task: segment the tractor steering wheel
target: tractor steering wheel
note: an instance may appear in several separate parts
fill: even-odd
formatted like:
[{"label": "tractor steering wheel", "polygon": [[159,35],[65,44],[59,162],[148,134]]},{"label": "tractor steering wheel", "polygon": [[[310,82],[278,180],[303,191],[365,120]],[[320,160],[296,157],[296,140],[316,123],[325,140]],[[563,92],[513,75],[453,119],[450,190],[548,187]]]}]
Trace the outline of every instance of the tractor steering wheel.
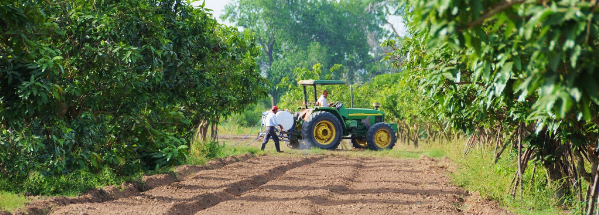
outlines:
[{"label": "tractor steering wheel", "polygon": [[335,108],[338,109],[341,107],[342,103],[341,103],[338,101],[336,101],[334,105]]}]

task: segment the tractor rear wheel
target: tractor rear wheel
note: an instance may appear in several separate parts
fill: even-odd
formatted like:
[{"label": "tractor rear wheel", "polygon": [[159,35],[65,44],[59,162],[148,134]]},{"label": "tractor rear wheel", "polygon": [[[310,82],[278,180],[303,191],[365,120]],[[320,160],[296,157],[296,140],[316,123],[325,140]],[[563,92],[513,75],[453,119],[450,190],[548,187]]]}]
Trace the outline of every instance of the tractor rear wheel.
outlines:
[{"label": "tractor rear wheel", "polygon": [[351,143],[352,141],[352,146],[355,148],[361,149],[368,148],[368,144],[365,137],[358,137],[352,136]]},{"label": "tractor rear wheel", "polygon": [[304,142],[310,146],[315,146],[324,149],[330,149],[328,150],[336,149],[340,143],[342,138],[342,133],[343,133],[341,125],[337,117],[335,117],[332,113],[321,111],[313,113],[307,117],[302,126],[302,138]]},{"label": "tractor rear wheel", "polygon": [[370,127],[367,133],[367,137],[366,138],[369,148],[373,150],[392,149],[396,143],[396,139],[395,132],[389,124],[383,122],[379,122]]}]

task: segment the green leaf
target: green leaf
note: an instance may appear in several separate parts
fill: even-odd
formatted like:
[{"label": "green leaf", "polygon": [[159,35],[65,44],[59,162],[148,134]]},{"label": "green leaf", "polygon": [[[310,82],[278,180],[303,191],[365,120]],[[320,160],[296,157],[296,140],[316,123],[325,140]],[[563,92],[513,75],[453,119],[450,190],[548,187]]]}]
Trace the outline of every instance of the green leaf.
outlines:
[{"label": "green leaf", "polygon": [[578,102],[580,101],[582,94],[582,93],[578,88],[574,87],[573,88],[569,88],[568,91],[571,97],[574,98],[575,101]]},{"label": "green leaf", "polygon": [[44,103],[48,101],[47,94],[44,92],[40,92],[40,96],[42,97],[42,100]]},{"label": "green leaf", "polygon": [[451,81],[454,81],[455,80],[452,74],[448,72],[445,72],[441,74],[447,79]]},{"label": "green leaf", "polygon": [[572,100],[569,94],[565,92],[562,91],[559,96],[560,96],[562,105],[561,104],[560,112],[561,113],[559,113],[561,117],[565,117],[573,104]]},{"label": "green leaf", "polygon": [[514,63],[515,68],[519,71],[523,70],[522,69],[521,61],[519,57],[518,56],[514,56],[513,55],[512,60]]},{"label": "green leaf", "polygon": [[599,88],[597,85],[596,79],[588,75],[584,75],[579,78],[581,82],[581,84],[584,88],[585,92],[589,97],[595,104],[599,104],[599,99],[598,94]]},{"label": "green leaf", "polygon": [[581,52],[581,47],[580,45],[576,45],[572,51],[571,50],[570,56],[571,66],[574,68],[576,68],[578,57],[580,56]]},{"label": "green leaf", "polygon": [[512,70],[513,66],[513,62],[506,62],[503,66],[495,79],[495,94],[496,96],[500,96],[505,88],[507,83],[511,77]]},{"label": "green leaf", "polygon": [[561,61],[561,53],[556,53],[553,52],[549,53],[549,64],[550,68],[554,71],[557,71],[558,66]]}]

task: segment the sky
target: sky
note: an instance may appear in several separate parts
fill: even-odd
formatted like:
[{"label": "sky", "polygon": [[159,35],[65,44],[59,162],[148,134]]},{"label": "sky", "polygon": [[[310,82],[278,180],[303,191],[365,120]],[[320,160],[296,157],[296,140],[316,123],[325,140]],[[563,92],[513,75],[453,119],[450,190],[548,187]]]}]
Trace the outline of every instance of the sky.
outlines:
[{"label": "sky", "polygon": [[[234,25],[226,21],[224,21],[220,19],[220,15],[224,13],[225,5],[233,1],[231,0],[205,0],[205,8],[212,9],[212,13],[214,17],[219,23],[231,26],[233,26]],[[388,18],[389,22],[392,23],[395,28],[402,37],[406,34],[406,30],[401,18],[402,17],[396,16],[392,16]],[[194,5],[200,5],[202,2],[202,0],[199,1],[194,3]],[[386,27],[390,30],[392,29],[388,27],[388,25],[384,26]]]},{"label": "sky", "polygon": [[[219,23],[232,26],[232,24],[228,22],[224,21],[223,21],[219,18],[221,14],[223,14],[224,13],[225,5],[233,1],[229,0],[206,0],[205,4],[205,8],[212,9],[212,13],[214,17]],[[203,2],[201,0],[198,2],[194,3],[194,5],[199,5]]]}]

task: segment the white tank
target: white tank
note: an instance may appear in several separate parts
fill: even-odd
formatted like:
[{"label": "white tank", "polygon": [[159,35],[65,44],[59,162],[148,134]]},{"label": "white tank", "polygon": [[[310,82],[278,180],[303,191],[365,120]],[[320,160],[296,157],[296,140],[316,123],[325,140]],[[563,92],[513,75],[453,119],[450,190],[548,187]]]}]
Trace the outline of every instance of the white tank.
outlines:
[{"label": "white tank", "polygon": [[288,131],[292,127],[294,122],[292,114],[286,111],[278,111],[276,115],[276,118],[277,122],[283,126],[283,131]]}]

